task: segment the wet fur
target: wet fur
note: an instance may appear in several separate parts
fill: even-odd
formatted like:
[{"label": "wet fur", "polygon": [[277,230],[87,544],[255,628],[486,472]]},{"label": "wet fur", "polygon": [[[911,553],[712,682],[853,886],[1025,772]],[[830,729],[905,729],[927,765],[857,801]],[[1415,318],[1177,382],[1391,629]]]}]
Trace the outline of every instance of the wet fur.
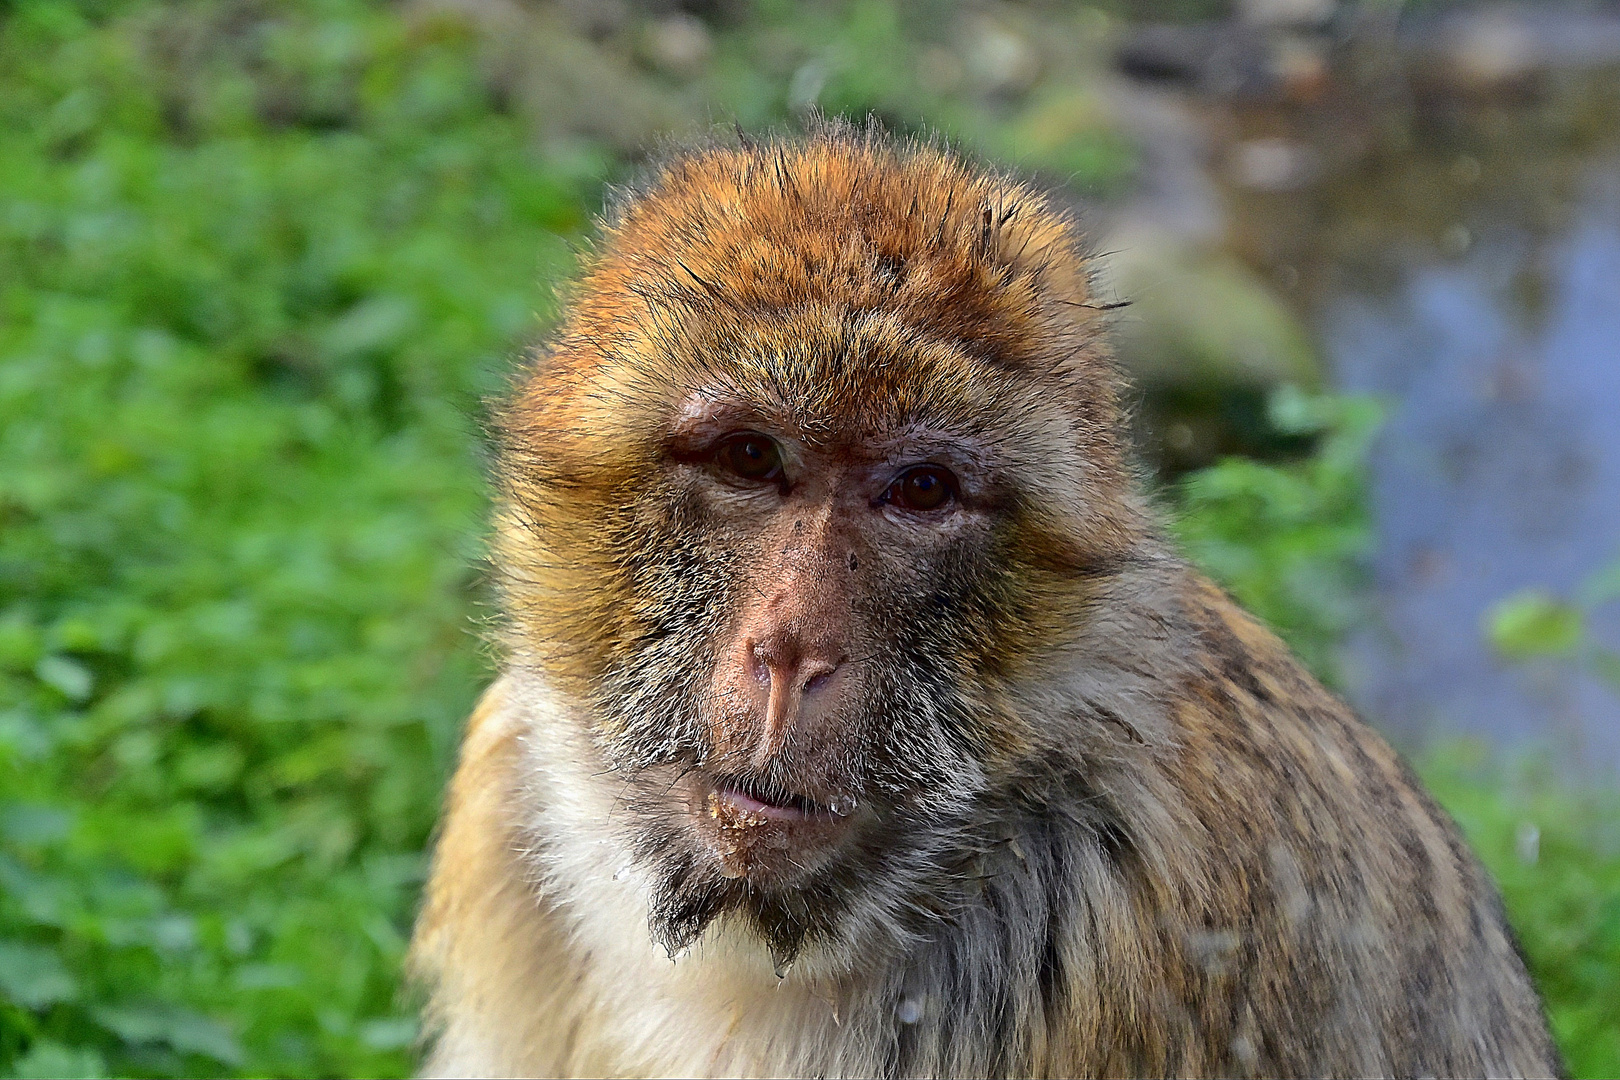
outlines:
[{"label": "wet fur", "polygon": [[[1486,873],[1386,744],[1322,689],[1272,636],[1168,551],[1138,494],[1125,447],[1119,385],[1073,227],[1036,192],[937,152],[834,126],[799,141],[712,148],[677,157],[622,202],[574,295],[571,315],[506,408],[496,553],[508,622],[505,671],[470,722],[413,948],[413,969],[430,987],[428,1072],[465,1075],[1540,1075],[1560,1068],[1538,1004]],[[985,470],[984,524],[923,563],[865,548],[826,570],[860,592],[875,692],[841,769],[881,810],[847,853],[804,890],[760,891],[716,875],[670,805],[673,786],[710,753],[697,692],[752,554],[669,462],[666,434],[692,390],[739,402],[808,439],[946,439]]]}]

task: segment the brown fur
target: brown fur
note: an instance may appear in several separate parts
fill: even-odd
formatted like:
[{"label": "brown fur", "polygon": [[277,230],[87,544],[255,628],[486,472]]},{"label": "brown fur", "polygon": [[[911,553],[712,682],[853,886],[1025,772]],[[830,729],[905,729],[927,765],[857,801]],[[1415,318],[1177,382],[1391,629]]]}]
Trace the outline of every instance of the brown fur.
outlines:
[{"label": "brown fur", "polygon": [[[1013,1075],[1546,1075],[1560,1066],[1489,877],[1387,745],[1312,679],[1273,636],[1167,551],[1131,477],[1120,391],[1074,230],[1037,192],[938,152],[832,127],[801,141],[705,150],[674,159],[646,189],[628,196],[579,282],[570,316],[507,406],[496,556],[508,619],[505,671],[470,722],[413,948],[413,969],[431,987],[429,1071],[460,1074]],[[722,715],[728,643],[765,618],[871,650],[819,728],[751,751],[858,788],[876,810],[803,886],[746,888],[714,876],[672,793],[689,773],[754,737],[750,712]],[[949,528],[864,523],[864,505],[775,518],[707,490],[683,457],[683,440],[727,424],[781,432],[811,460],[849,464],[875,446],[944,447],[974,484]],[[823,606],[782,616],[774,604],[806,595]]]}]

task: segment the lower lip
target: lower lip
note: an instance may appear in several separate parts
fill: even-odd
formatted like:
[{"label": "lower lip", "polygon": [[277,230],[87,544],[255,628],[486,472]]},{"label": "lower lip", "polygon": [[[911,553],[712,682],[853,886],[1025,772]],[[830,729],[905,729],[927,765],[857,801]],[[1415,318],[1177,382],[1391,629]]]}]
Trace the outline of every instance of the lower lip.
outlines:
[{"label": "lower lip", "polygon": [[699,828],[712,848],[720,875],[726,878],[748,878],[761,887],[792,887],[823,864],[852,823],[852,819],[819,806],[809,810],[767,802],[722,783],[710,783],[694,792],[699,801],[693,808],[699,818]]},{"label": "lower lip", "polygon": [[836,816],[829,812],[807,812],[794,807],[782,806],[764,802],[735,789],[727,788],[717,788],[712,797],[738,815],[771,821],[796,822],[819,820],[834,820]]}]

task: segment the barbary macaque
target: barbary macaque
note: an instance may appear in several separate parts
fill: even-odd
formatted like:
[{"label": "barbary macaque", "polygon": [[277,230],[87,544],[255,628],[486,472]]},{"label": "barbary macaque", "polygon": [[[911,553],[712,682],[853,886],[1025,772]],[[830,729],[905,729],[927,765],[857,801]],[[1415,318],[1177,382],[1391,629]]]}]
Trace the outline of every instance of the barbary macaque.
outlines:
[{"label": "barbary macaque", "polygon": [[413,947],[412,968],[428,989],[426,1072],[445,1075],[1048,1076],[1554,1075],[1561,1065],[1492,882],[1451,824],[1384,741],[1315,681],[1274,636],[1175,555],[1138,484],[1107,324],[1077,228],[1047,196],[938,149],[826,123],[804,137],[708,146],[676,156],[612,212],[556,333],[533,357],[501,413],[494,562],[504,613],[501,671],[468,726]]}]

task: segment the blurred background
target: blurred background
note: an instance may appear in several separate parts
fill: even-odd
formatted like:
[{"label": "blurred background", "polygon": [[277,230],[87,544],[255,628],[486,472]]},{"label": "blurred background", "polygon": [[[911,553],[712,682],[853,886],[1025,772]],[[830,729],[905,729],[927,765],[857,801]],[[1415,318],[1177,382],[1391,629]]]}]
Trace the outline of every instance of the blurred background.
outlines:
[{"label": "blurred background", "polygon": [[812,109],[948,137],[969,153],[1031,174],[1072,203],[1095,248],[1137,394],[1138,436],[1164,511],[1189,554],[1269,622],[1405,751],[1496,873],[1574,1074],[1620,1074],[1620,5],[1373,0],[707,0],[232,0],[170,3],[0,0],[0,1075],[406,1075],[417,1031],[399,968],[459,727],[488,673],[482,421],[524,345],[543,336],[605,192],[663,142],[722,128],[789,127]]}]

